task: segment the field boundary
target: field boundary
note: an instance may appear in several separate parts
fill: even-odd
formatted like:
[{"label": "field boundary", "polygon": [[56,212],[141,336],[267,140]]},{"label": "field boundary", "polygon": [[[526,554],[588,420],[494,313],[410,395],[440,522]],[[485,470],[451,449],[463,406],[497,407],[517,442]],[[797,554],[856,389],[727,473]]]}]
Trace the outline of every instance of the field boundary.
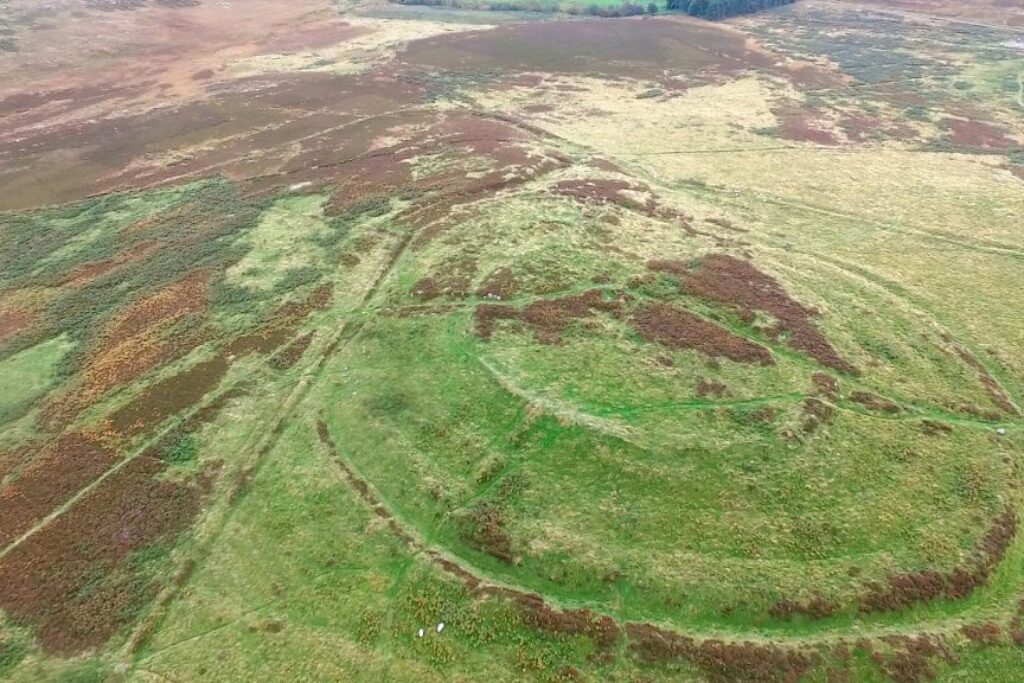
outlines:
[{"label": "field boundary", "polygon": [[[352,340],[365,324],[365,320],[351,318],[343,323],[325,345],[316,359],[308,363],[299,380],[279,409],[266,431],[252,437],[242,451],[252,450],[252,455],[239,470],[227,491],[221,494],[219,507],[212,518],[208,518],[198,534],[196,546],[182,561],[170,582],[157,596],[149,613],[131,633],[121,651],[122,659],[129,662],[142,647],[165,617],[168,609],[201,562],[212,552],[216,540],[223,531],[234,510],[234,504],[241,498],[248,483],[256,473],[286,427],[286,423],[320,377],[328,359],[345,343]],[[349,315],[365,307],[377,292],[420,230],[409,224],[392,246],[387,255]]]},{"label": "field boundary", "polygon": [[[621,629],[622,637],[627,639],[630,626],[652,627],[683,638],[689,638],[699,641],[718,641],[735,644],[756,643],[768,646],[773,645],[796,649],[821,647],[849,642],[849,634],[832,630],[820,634],[793,636],[761,630],[741,635],[720,631],[688,631],[659,624],[623,620],[612,614],[598,610],[591,604],[582,601],[566,604],[515,585],[496,579],[440,546],[433,545],[421,538],[417,530],[396,515],[388,502],[370,482],[364,479],[338,448],[321,413],[316,428],[320,440],[329,457],[337,466],[343,478],[361,500],[387,522],[389,530],[406,544],[413,556],[420,555],[428,558],[440,571],[464,582],[468,589],[481,596],[509,597],[515,600],[529,596],[541,600],[544,607],[566,613],[572,610],[586,609],[599,617],[612,619]],[[928,624],[927,628],[919,628],[916,624],[894,626],[880,625],[874,628],[858,628],[857,637],[883,639],[890,636],[952,636],[960,634],[964,622],[962,615],[949,615]]]}]

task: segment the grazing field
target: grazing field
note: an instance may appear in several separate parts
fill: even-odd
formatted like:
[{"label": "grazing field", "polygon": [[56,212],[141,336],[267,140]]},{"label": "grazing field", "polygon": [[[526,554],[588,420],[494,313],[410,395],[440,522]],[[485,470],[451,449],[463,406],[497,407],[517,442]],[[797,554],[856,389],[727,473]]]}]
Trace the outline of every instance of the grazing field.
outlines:
[{"label": "grazing field", "polygon": [[676,14],[614,19],[303,0],[10,0],[0,7],[0,681],[374,680],[395,681],[1019,682],[1024,666],[1024,534],[1020,533],[1024,408],[1024,35],[1013,3],[979,3],[979,15],[964,16],[953,3],[808,0],[715,23]]}]

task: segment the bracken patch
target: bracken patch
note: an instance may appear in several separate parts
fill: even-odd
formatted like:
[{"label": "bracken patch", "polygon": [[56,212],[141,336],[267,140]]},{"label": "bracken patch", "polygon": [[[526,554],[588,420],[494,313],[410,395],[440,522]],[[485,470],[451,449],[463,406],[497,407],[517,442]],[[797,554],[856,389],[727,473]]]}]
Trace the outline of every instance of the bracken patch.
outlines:
[{"label": "bracken patch", "polygon": [[195,404],[218,385],[230,366],[228,359],[223,353],[209,360],[201,362],[178,374],[160,381],[144,390],[139,396],[109,416],[109,424],[117,431],[126,435],[135,435],[161,423],[166,419]]},{"label": "bracken patch", "polygon": [[600,178],[589,178],[591,179],[566,180],[555,183],[552,189],[557,193],[571,197],[581,202],[610,203],[632,210],[649,215],[654,213],[657,205],[652,198],[643,203],[626,195],[626,191],[645,192],[649,189],[623,180]]},{"label": "bracken patch", "polygon": [[673,348],[692,349],[711,357],[724,358],[737,362],[759,364],[765,366],[774,365],[774,360],[767,349],[755,343],[737,336],[717,325],[686,311],[667,304],[655,302],[642,307],[628,321],[645,340],[660,343]]},{"label": "bracken patch", "polygon": [[314,336],[314,332],[310,332],[293,341],[279,353],[271,359],[271,365],[277,369],[286,369],[292,367],[302,358],[310,344]]},{"label": "bracken patch", "polygon": [[128,339],[103,345],[87,362],[81,373],[81,384],[72,389],[74,402],[83,407],[109,389],[125,385],[153,369],[183,357],[209,339],[203,330],[192,329],[169,335],[142,332]]},{"label": "bracken patch", "polygon": [[1009,626],[1010,637],[1014,644],[1018,646],[1024,646],[1024,598],[1018,604],[1017,612],[1012,619]]},{"label": "bracken patch", "polygon": [[457,310],[456,304],[423,304],[421,305],[413,305],[385,308],[381,309],[380,316],[406,318],[430,315],[446,315]]},{"label": "bracken patch", "polygon": [[183,357],[208,340],[208,332],[193,325],[186,329],[174,329],[174,325],[187,316],[196,316],[206,309],[209,274],[199,271],[136,302],[110,320],[92,343],[92,350],[85,360],[77,382],[62,394],[53,398],[44,409],[45,422],[52,428],[68,424],[84,409],[107,391],[127,384],[160,366]]},{"label": "bracken patch", "polygon": [[946,573],[931,570],[890,576],[885,584],[876,582],[869,584],[867,594],[861,599],[861,612],[884,612],[900,610],[920,602],[928,602],[938,599],[962,600],[985,584],[993,571],[1003,559],[1016,534],[1017,518],[1013,509],[1006,509],[996,517],[968,560],[964,565]]},{"label": "bracken patch", "polygon": [[850,400],[860,404],[870,410],[888,413],[897,413],[900,409],[898,405],[888,400],[869,392],[861,391],[855,391],[850,394]]},{"label": "bracken patch", "polygon": [[570,665],[565,665],[559,669],[557,676],[557,680],[562,681],[576,681],[581,680],[582,676],[578,669]]},{"label": "bracken patch", "polygon": [[229,342],[224,348],[224,352],[231,361],[250,354],[265,354],[273,352],[294,335],[297,326],[295,322],[284,324],[271,324],[259,330],[237,337]]},{"label": "bracken patch", "polygon": [[748,233],[749,230],[738,226],[728,219],[717,217],[704,219],[708,223],[732,232],[741,233]]},{"label": "bracken patch", "polygon": [[698,385],[696,389],[697,395],[702,398],[721,397],[727,393],[728,389],[724,384],[715,380],[703,379]]},{"label": "bracken patch", "polygon": [[933,420],[925,419],[920,422],[921,431],[925,434],[931,436],[942,436],[950,434],[953,432],[953,427],[949,424]]},{"label": "bracken patch", "polygon": [[819,393],[830,400],[834,401],[839,398],[839,384],[835,378],[823,372],[817,372],[812,375],[812,380],[817,388]]},{"label": "bracken patch", "polygon": [[896,683],[917,683],[934,680],[938,675],[934,665],[938,660],[951,664],[957,662],[958,658],[951,648],[937,637],[922,634],[915,636],[888,636],[882,639],[892,650],[886,655],[869,646],[868,651],[873,660],[883,673]]},{"label": "bracken patch", "polygon": [[769,644],[744,643],[728,643],[713,639],[700,641],[664,630],[652,625],[632,623],[626,626],[630,653],[645,664],[670,663],[674,661],[687,661],[697,667],[713,683],[794,683],[809,672],[820,659],[816,654]]},{"label": "bracken patch", "polygon": [[470,256],[466,256],[461,258],[448,261],[434,274],[423,278],[413,285],[409,293],[422,301],[427,301],[444,296],[444,297],[461,299],[469,296],[472,278],[476,271],[476,259]]},{"label": "bracken patch", "polygon": [[494,304],[479,304],[475,311],[476,334],[482,339],[487,340],[493,336],[495,320],[518,320],[529,326],[533,331],[538,341],[545,344],[559,344],[562,338],[562,334],[571,321],[586,318],[598,312],[617,314],[621,312],[627,295],[621,294],[616,299],[605,299],[601,290],[591,290],[582,294],[547,300],[536,301],[521,309],[510,306]]},{"label": "bracken patch", "polygon": [[[647,186],[631,183],[623,180],[602,178],[590,178],[586,179],[566,180],[556,183],[552,188],[556,193],[571,197],[582,203],[611,204],[655,218],[679,221],[689,234],[698,234],[690,226],[687,218],[684,214],[660,204]],[[647,198],[643,201],[630,197],[627,192],[647,194]]]},{"label": "bracken patch", "polygon": [[519,283],[513,275],[511,269],[507,267],[503,267],[493,270],[481,284],[477,291],[477,295],[484,298],[495,298],[502,300],[510,298],[518,292],[519,288]]},{"label": "bracken patch", "polygon": [[468,544],[498,559],[507,564],[512,564],[514,559],[512,541],[505,529],[505,521],[502,511],[498,505],[492,502],[484,502],[474,507],[464,519],[462,524],[461,534]]},{"label": "bracken patch", "polygon": [[968,639],[974,643],[985,646],[992,646],[1000,644],[1003,638],[1002,628],[996,623],[992,622],[982,622],[984,623],[967,624],[962,627],[961,631]]},{"label": "bracken patch", "polygon": [[803,431],[809,434],[817,430],[819,426],[830,422],[835,412],[834,407],[825,402],[813,397],[809,397],[804,400],[802,411],[804,416]]},{"label": "bracken patch", "polygon": [[[992,402],[998,406],[1001,410],[1011,415],[1020,415],[1019,411],[1003,388],[982,363],[971,353],[959,345],[955,346],[957,355],[978,374],[979,379],[991,398]],[[953,341],[948,337],[944,338],[948,341]]]},{"label": "bracken patch", "polygon": [[601,652],[611,650],[620,637],[620,630],[613,618],[603,615],[598,615],[588,609],[560,610],[550,607],[540,595],[511,589],[492,587],[484,590],[487,594],[510,599],[521,608],[524,621],[529,625],[547,633],[566,635],[578,635],[590,638]]},{"label": "bracken patch", "polygon": [[87,494],[80,502],[0,559],[0,605],[12,617],[35,627],[38,640],[46,652],[73,654],[102,644],[127,623],[156,592],[156,581],[132,561],[133,554],[168,544],[190,525],[200,509],[204,486],[158,478],[166,465],[152,458],[140,456]]},{"label": "bracken patch", "polygon": [[10,309],[0,306],[0,341],[30,327],[34,320],[34,316],[28,312]]},{"label": "bracken patch", "polygon": [[679,279],[681,291],[732,307],[746,323],[753,324],[757,310],[770,314],[776,321],[766,331],[769,336],[777,340],[784,338],[790,347],[813,358],[823,365],[848,374],[858,374],[857,369],[840,356],[810,320],[817,312],[793,300],[777,280],[761,272],[750,263],[726,254],[708,254],[692,267],[678,261],[655,260],[648,263],[650,270],[667,273]]},{"label": "bracken patch", "polygon": [[0,489],[0,547],[8,544],[99,476],[117,460],[118,454],[106,444],[100,435],[83,432],[75,432],[61,436],[23,469],[12,482]]},{"label": "bracken patch", "polygon": [[806,601],[797,601],[785,599],[780,600],[773,605],[769,612],[776,619],[788,620],[797,615],[813,620],[823,619],[832,616],[838,612],[839,606],[820,596],[816,596]]}]

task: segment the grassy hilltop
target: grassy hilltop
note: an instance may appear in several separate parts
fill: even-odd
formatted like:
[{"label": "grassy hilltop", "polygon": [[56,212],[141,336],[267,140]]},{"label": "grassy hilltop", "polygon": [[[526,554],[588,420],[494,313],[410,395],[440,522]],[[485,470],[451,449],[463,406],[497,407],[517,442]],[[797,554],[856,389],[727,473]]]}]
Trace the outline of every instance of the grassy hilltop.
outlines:
[{"label": "grassy hilltop", "polygon": [[1024,536],[1019,532],[1024,441],[1024,248],[1024,49],[1017,10],[990,2],[969,18],[950,4],[809,0],[711,23],[677,12],[619,19],[307,0],[9,2],[0,9],[0,632],[0,681],[382,680],[403,681],[1017,682],[1024,667]]}]

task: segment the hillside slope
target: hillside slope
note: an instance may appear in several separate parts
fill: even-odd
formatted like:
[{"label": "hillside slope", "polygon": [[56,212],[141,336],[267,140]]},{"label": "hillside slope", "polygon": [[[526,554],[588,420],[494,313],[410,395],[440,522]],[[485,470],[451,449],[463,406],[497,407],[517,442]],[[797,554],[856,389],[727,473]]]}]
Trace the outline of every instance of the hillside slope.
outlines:
[{"label": "hillside slope", "polygon": [[1020,217],[1024,207],[1024,57],[1015,28],[818,0],[715,23],[669,14],[638,19],[546,19],[382,4],[339,7],[316,0],[25,4],[6,5],[8,49],[0,58],[0,679],[18,680],[873,681],[1016,681],[1024,661],[1024,542],[1018,532],[1024,417]]}]

